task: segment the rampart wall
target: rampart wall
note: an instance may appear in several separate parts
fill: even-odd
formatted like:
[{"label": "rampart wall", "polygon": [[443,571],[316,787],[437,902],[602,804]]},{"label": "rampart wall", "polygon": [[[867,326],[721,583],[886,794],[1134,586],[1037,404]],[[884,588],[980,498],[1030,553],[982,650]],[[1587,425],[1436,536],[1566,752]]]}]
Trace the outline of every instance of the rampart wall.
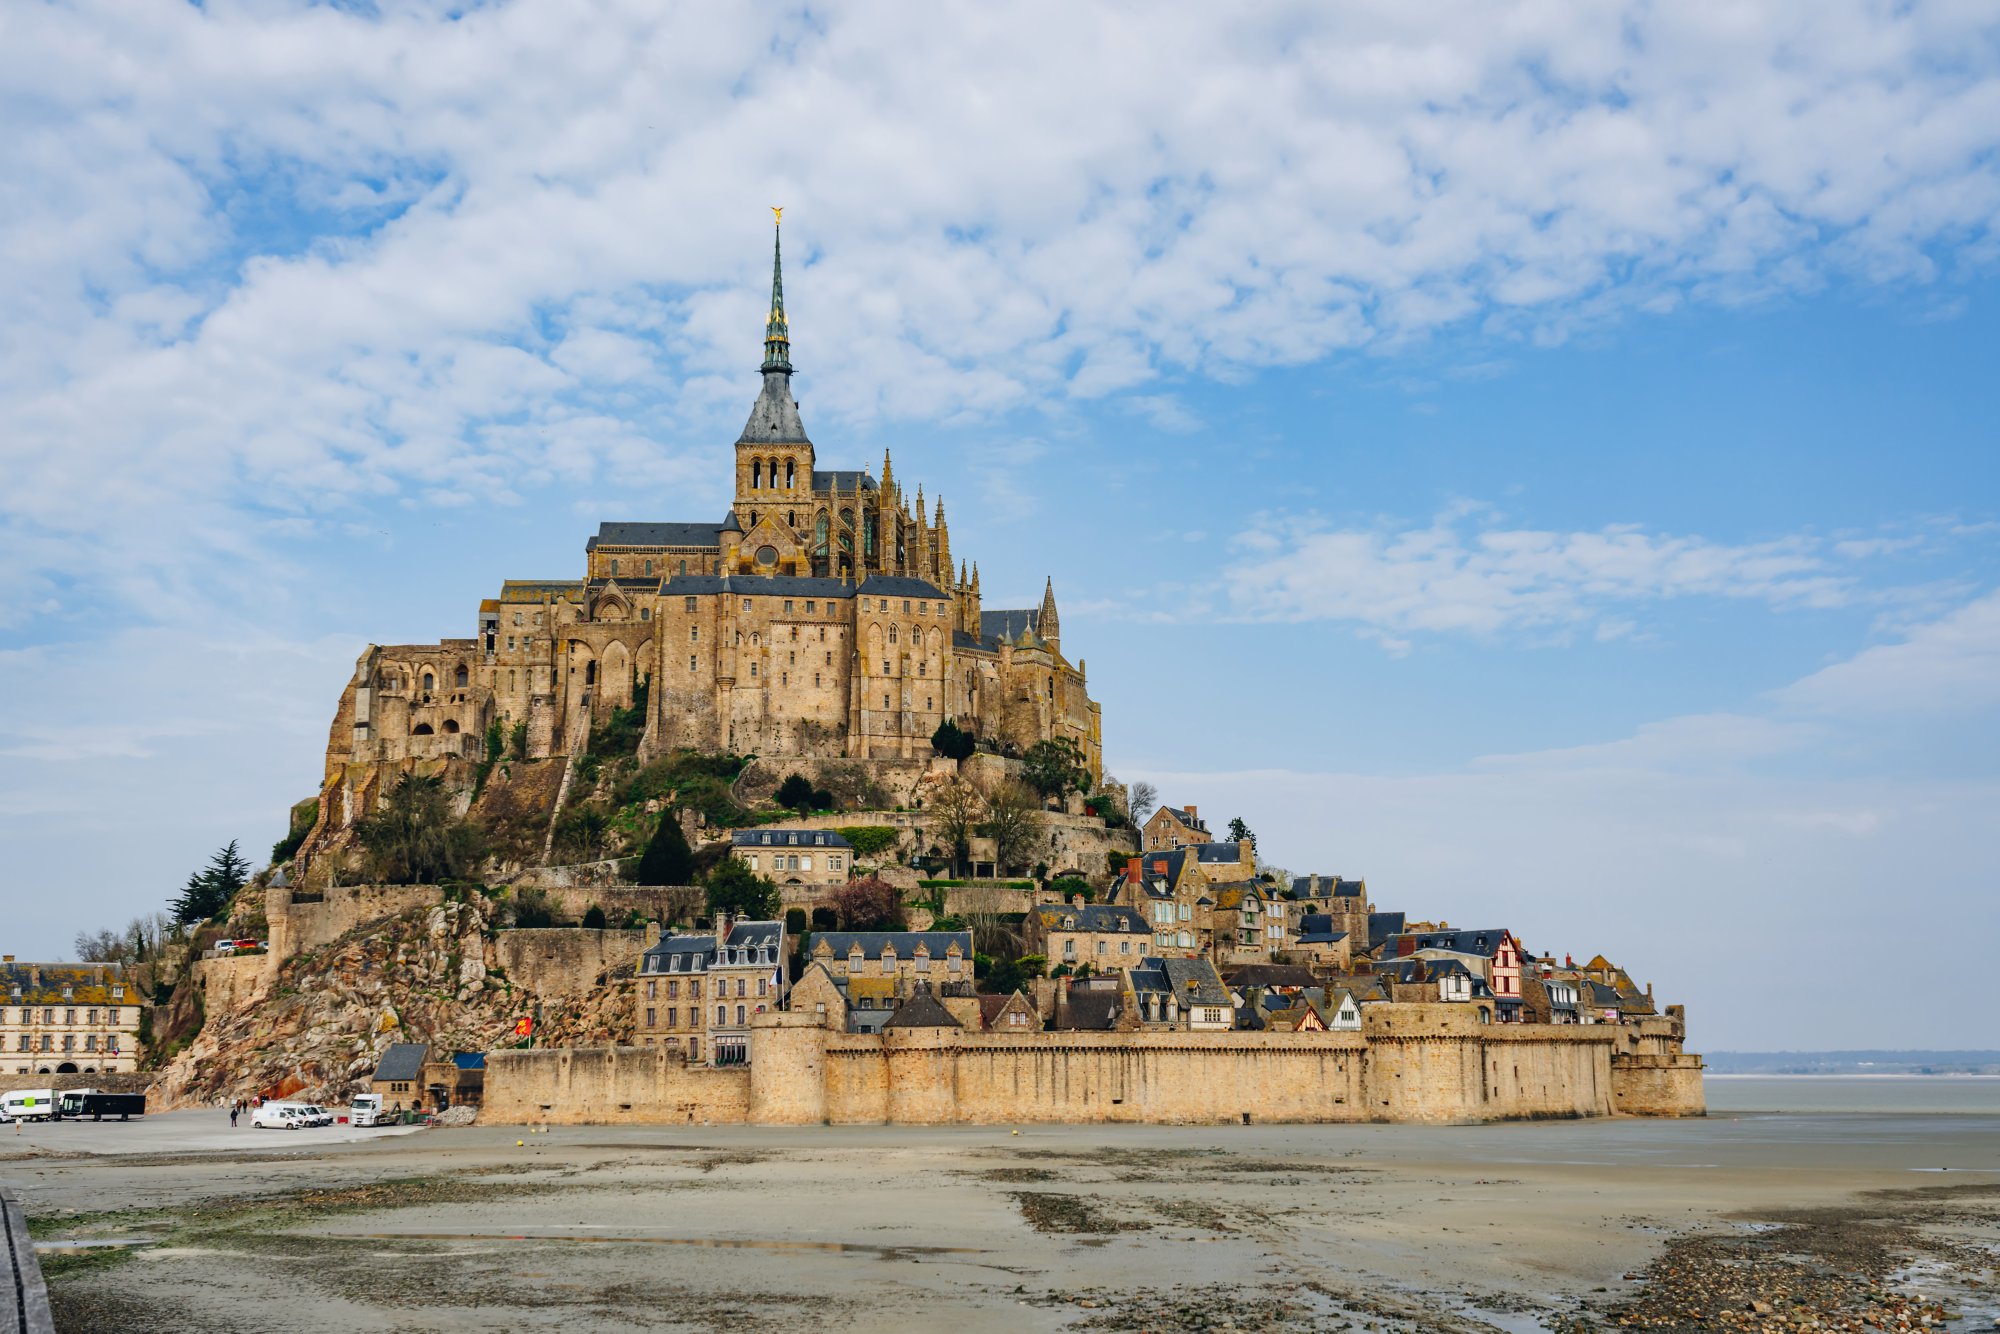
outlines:
[{"label": "rampart wall", "polygon": [[[950,1029],[893,1029],[874,1035],[831,1031],[806,1014],[774,1013],[759,1018],[748,1072],[687,1067],[664,1051],[624,1049],[495,1053],[489,1060],[486,1115],[495,1120],[893,1124],[1332,1122],[1384,1121],[1446,1123],[1613,1115],[1699,1115],[1699,1057],[1614,1057],[1618,1030],[1610,1026],[1485,1026],[1463,1006],[1370,1007],[1361,1033],[976,1033]],[[1625,1061],[1669,1061],[1682,1065],[1623,1073]]]},{"label": "rampart wall", "polygon": [[597,990],[599,977],[608,969],[633,962],[645,947],[646,931],[569,928],[517,928],[498,932],[493,956],[510,981],[539,996],[573,995]]}]

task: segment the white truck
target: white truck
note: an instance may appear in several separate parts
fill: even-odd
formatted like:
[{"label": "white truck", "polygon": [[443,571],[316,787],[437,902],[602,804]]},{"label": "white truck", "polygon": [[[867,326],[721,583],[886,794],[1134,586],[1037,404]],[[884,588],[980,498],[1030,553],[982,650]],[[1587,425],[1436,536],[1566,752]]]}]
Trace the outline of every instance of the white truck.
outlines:
[{"label": "white truck", "polygon": [[384,1124],[384,1102],[381,1094],[361,1093],[353,1096],[349,1111],[350,1125],[357,1127],[372,1127]]},{"label": "white truck", "polygon": [[0,1094],[0,1122],[15,1122],[52,1119],[57,1113],[57,1099],[53,1090],[45,1088],[12,1090]]}]

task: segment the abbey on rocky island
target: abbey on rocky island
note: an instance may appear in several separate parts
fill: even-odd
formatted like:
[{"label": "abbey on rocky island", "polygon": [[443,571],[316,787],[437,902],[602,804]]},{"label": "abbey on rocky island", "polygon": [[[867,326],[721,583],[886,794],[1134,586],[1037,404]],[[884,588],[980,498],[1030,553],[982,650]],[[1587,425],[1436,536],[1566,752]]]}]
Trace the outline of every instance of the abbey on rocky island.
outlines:
[{"label": "abbey on rocky island", "polygon": [[332,782],[351,764],[482,757],[491,723],[509,737],[525,724],[525,757],[544,758],[582,750],[592,725],[644,699],[643,757],[682,747],[771,755],[906,758],[927,753],[931,736],[946,718],[1005,753],[1054,737],[1074,741],[1094,776],[1100,769],[1100,707],[1087,694],[1084,663],[1065,657],[1051,579],[1037,608],[988,610],[982,606],[978,568],[954,563],[942,498],[928,517],[921,487],[912,503],[897,483],[886,452],[879,479],[863,470],[821,470],[794,398],[779,249],[774,238],[774,270],[760,393],[735,447],[734,505],[719,522],[607,522],[587,544],[583,579],[510,581],[479,606],[476,636],[428,645],[369,646],[360,657],[330,732],[326,776]]}]

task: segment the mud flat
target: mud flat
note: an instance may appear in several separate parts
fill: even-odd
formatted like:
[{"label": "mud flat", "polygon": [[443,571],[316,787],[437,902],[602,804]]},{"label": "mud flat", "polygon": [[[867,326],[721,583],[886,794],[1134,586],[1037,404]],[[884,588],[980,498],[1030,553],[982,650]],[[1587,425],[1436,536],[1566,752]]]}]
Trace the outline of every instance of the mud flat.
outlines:
[{"label": "mud flat", "polygon": [[479,1126],[375,1139],[216,1133],[211,1113],[150,1118],[142,1141],[109,1124],[33,1128],[0,1142],[0,1174],[26,1201],[63,1329],[153,1330],[714,1330],[756,1321],[834,1330],[1463,1331],[1690,1329],[1993,1328],[2000,1315],[2000,1117],[1744,1114],[1681,1122],[1623,1120],[1458,1127],[1362,1126],[691,1129],[568,1127],[542,1133]]}]

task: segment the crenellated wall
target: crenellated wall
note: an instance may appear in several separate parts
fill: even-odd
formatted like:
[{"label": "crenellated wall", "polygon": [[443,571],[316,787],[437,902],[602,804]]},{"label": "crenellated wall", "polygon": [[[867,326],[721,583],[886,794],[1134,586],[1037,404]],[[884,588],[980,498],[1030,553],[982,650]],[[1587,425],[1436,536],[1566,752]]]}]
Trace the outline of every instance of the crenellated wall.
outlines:
[{"label": "crenellated wall", "polygon": [[[489,1061],[487,1115],[494,1119],[661,1122],[742,1120],[762,1124],[1003,1124],[1013,1122],[1470,1122],[1519,1119],[1701,1114],[1698,1056],[1614,1056],[1621,1030],[1611,1026],[1487,1026],[1463,1005],[1370,1006],[1360,1033],[982,1033],[948,1029],[891,1029],[876,1035],[829,1031],[810,1014],[775,1013],[759,1017],[750,1071],[707,1071],[649,1051],[509,1052]],[[703,1084],[708,1075],[740,1076],[746,1083]]]}]

